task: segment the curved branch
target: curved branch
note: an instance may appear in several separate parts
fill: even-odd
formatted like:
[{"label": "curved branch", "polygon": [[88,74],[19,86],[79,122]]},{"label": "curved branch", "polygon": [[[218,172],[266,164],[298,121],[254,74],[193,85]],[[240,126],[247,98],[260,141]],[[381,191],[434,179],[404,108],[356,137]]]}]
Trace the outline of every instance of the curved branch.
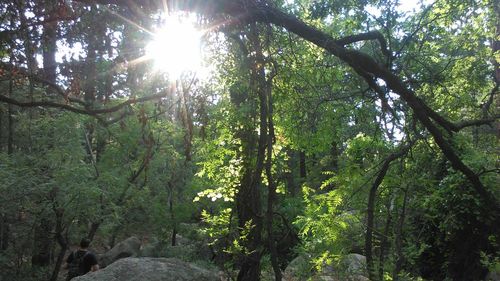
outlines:
[{"label": "curved branch", "polygon": [[340,39],[335,40],[335,42],[339,45],[343,46],[357,42],[362,41],[372,40],[376,40],[379,42],[381,49],[382,53],[387,57],[391,58],[393,56],[392,55],[388,48],[387,43],[387,42],[384,37],[383,34],[378,31],[369,31],[371,32],[362,33],[354,35],[347,36]]},{"label": "curved branch", "polygon": [[45,85],[54,90],[58,94],[66,100],[77,103],[81,105],[86,105],[85,101],[76,98],[68,97],[68,93],[62,88],[58,85],[52,82],[37,75],[32,74],[27,70],[23,68],[9,64],[0,62],[0,69],[2,69],[11,72],[15,72],[22,75],[27,78],[32,79],[32,80]]},{"label": "curved branch", "polygon": [[77,113],[81,114],[90,115],[95,115],[94,113],[86,109],[79,108],[64,104],[48,101],[23,102],[13,99],[3,95],[0,95],[0,102],[2,102],[14,105],[21,107],[47,107],[58,108]]},{"label": "curved branch", "polygon": [[391,162],[405,155],[413,145],[416,142],[414,141],[400,148],[399,151],[393,153],[388,156],[384,161],[381,168],[379,170],[376,178],[371,187],[369,194],[367,206],[367,221],[365,241],[365,254],[367,263],[368,273],[371,280],[376,280],[375,270],[373,261],[372,248],[372,241],[374,222],[374,215],[375,199],[378,188],[382,182],[386,174],[389,169]]},{"label": "curved branch", "polygon": [[95,116],[101,114],[112,113],[118,111],[126,106],[147,101],[158,99],[165,97],[170,93],[167,91],[162,93],[144,97],[138,98],[131,98],[121,103],[114,106],[108,108],[96,109],[88,109],[75,107],[65,104],[48,101],[22,102],[5,96],[0,94],[0,102],[3,102],[21,107],[47,107],[58,108],[77,113],[86,115]]}]

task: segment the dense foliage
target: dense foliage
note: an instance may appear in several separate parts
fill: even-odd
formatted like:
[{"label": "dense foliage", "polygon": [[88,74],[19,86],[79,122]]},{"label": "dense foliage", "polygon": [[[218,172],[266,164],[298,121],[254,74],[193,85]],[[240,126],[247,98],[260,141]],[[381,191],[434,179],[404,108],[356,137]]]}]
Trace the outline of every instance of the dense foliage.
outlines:
[{"label": "dense foliage", "polygon": [[410,11],[399,0],[301,1],[167,1],[170,9],[181,9],[180,15],[196,12],[196,25],[205,31],[202,45],[207,75],[186,71],[178,77],[157,71],[153,60],[142,60],[153,30],[166,19],[162,1],[23,1],[0,3],[0,280],[57,280],[65,256],[83,236],[91,238],[100,251],[131,235],[158,239],[162,245],[174,245],[187,222],[200,225],[193,237],[210,244],[211,258],[183,255],[189,261],[204,259],[237,280],[281,279],[283,270],[297,256],[303,257],[301,276],[305,279],[331,265],[342,269],[342,259],[351,252],[366,255],[369,280],[480,280],[500,267],[500,198],[498,161],[500,61],[500,4],[496,1],[425,0]]}]

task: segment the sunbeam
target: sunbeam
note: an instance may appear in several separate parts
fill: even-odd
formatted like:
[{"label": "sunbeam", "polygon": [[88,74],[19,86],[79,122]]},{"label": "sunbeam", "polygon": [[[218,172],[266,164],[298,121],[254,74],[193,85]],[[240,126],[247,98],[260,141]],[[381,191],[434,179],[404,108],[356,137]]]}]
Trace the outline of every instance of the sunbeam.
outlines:
[{"label": "sunbeam", "polygon": [[165,24],[154,34],[154,38],[146,47],[146,57],[154,61],[154,66],[157,70],[168,73],[172,77],[179,77],[184,71],[198,72],[201,67],[201,50],[200,41],[202,32],[195,28],[193,18],[189,17],[183,17],[176,15],[171,15],[165,20]]}]

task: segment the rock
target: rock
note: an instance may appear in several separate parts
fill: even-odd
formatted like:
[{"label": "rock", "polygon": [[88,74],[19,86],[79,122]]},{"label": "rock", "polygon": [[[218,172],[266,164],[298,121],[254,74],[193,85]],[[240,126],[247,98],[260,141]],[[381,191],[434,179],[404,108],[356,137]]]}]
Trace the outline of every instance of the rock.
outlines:
[{"label": "rock", "polygon": [[365,256],[358,254],[348,254],[343,260],[343,262],[346,268],[346,273],[353,276],[358,275],[365,276],[367,275],[366,258]]},{"label": "rock", "polygon": [[216,273],[176,259],[168,258],[124,258],[113,263],[104,269],[95,272],[91,272],[83,276],[73,279],[75,281],[163,281],[218,281],[222,279]]},{"label": "rock", "polygon": [[162,246],[160,242],[157,238],[152,238],[150,242],[149,240],[146,244],[141,247],[141,251],[140,256],[143,257],[161,257],[162,250]]},{"label": "rock", "polygon": [[210,247],[206,241],[202,241],[192,240],[184,237],[178,234],[176,238],[177,246],[172,246],[160,241],[156,238],[151,238],[147,243],[143,245],[139,257],[157,257],[174,258],[178,258],[185,261],[195,261],[197,260],[208,261],[213,259],[213,254]]},{"label": "rock", "polygon": [[196,247],[193,245],[180,245],[176,246],[165,246],[164,251],[161,256],[163,257],[172,258],[178,258],[182,260],[186,260],[191,261],[196,258]]},{"label": "rock", "polygon": [[288,281],[293,281],[306,280],[310,273],[309,262],[308,264],[308,259],[302,255],[299,255],[294,259],[290,262],[283,273],[283,280]]},{"label": "rock", "polygon": [[500,281],[500,272],[499,270],[496,270],[488,272],[487,276],[485,280],[488,281]]},{"label": "rock", "polygon": [[98,256],[98,261],[101,268],[103,268],[120,259],[128,257],[135,257],[140,255],[141,241],[136,237],[132,236],[114,246],[111,250],[103,254]]},{"label": "rock", "polygon": [[194,243],[193,241],[178,234],[176,236],[176,246],[189,245]]},{"label": "rock", "polygon": [[367,277],[366,262],[366,257],[362,255],[352,253],[345,256],[338,265],[331,264],[329,265],[324,265],[322,269],[314,279],[314,280],[329,281],[370,281]]},{"label": "rock", "polygon": [[349,276],[341,275],[333,275],[335,276],[327,275],[322,275],[318,276],[315,276],[311,279],[314,281],[370,281],[369,278],[366,277],[361,275],[353,275]]}]

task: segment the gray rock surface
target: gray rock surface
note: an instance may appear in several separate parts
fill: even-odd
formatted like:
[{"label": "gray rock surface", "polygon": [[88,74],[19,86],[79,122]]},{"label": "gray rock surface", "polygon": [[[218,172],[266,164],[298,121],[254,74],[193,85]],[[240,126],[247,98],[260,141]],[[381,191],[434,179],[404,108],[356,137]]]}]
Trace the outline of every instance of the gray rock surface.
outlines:
[{"label": "gray rock surface", "polygon": [[104,269],[95,272],[91,272],[83,276],[73,279],[75,281],[217,281],[221,280],[217,273],[213,272],[179,260],[171,258],[124,258],[113,263]]},{"label": "gray rock surface", "polygon": [[128,257],[135,257],[140,255],[141,241],[136,237],[132,236],[114,246],[111,250],[103,254],[98,256],[98,262],[101,268],[106,267],[116,261],[116,260]]},{"label": "gray rock surface", "polygon": [[162,246],[160,242],[157,238],[152,238],[150,241],[142,246],[140,256],[143,257],[161,257],[162,251]]},{"label": "gray rock surface", "polygon": [[288,281],[292,281],[307,280],[308,277],[311,273],[311,266],[309,263],[309,257],[308,257],[304,255],[299,255],[294,259],[290,262],[283,273],[283,280]]},{"label": "gray rock surface", "polygon": [[343,263],[345,264],[347,273],[354,275],[356,274],[361,275],[367,276],[366,257],[362,255],[351,253],[353,254],[349,254],[344,258]]},{"label": "gray rock surface", "polygon": [[487,276],[485,280],[488,281],[500,281],[500,272],[499,270],[496,270],[488,272]]}]

